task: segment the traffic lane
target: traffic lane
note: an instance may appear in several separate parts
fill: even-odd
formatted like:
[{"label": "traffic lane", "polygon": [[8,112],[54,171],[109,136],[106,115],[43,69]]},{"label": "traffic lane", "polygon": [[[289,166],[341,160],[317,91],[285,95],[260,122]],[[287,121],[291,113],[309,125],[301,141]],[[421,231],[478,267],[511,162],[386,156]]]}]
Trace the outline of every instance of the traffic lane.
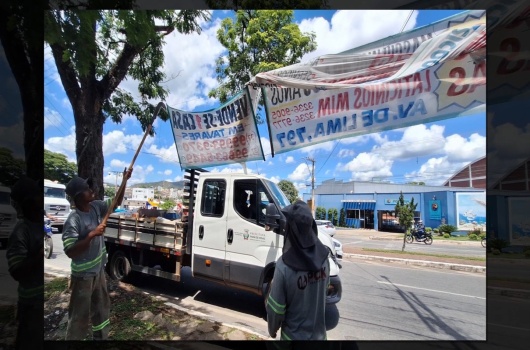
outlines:
[{"label": "traffic lane", "polygon": [[[445,243],[435,242],[431,245],[426,245],[420,242],[415,242],[411,244],[406,244],[405,251],[416,251],[430,253],[453,255],[461,256],[484,257],[486,256],[486,251],[480,244],[476,245]],[[381,249],[390,250],[401,250],[403,243],[401,240],[371,240],[366,237],[361,237],[342,234],[334,237],[341,242],[343,246],[343,250],[349,247]]]},{"label": "traffic lane", "polygon": [[[353,340],[485,340],[485,292],[478,287],[461,288],[462,282],[473,275],[457,273],[435,273],[419,268],[406,268],[368,262],[352,262],[345,259],[341,273],[341,278],[343,285],[343,298],[337,306],[340,314],[339,325],[328,333],[328,339]],[[477,277],[470,284],[484,284]],[[413,279],[410,275],[419,275]]]},{"label": "traffic lane", "polygon": [[487,315],[487,343],[493,345],[506,349],[527,349],[530,341],[530,319],[528,316],[530,313],[530,299],[525,299],[513,298],[491,294],[489,294],[487,301],[488,314]]},{"label": "traffic lane", "polygon": [[63,244],[62,239],[62,234],[55,234],[52,236],[53,246],[53,250],[50,259],[45,259],[45,271],[50,268],[68,273],[70,272],[71,260],[64,252]]}]

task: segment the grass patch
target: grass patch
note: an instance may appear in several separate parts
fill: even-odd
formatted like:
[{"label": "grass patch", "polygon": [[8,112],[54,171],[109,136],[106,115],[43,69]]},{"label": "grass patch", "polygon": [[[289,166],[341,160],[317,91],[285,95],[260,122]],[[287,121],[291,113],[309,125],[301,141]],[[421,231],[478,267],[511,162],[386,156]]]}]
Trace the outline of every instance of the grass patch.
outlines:
[{"label": "grass patch", "polygon": [[130,340],[132,341],[150,339],[166,339],[166,332],[158,327],[153,322],[145,322],[140,320],[134,319],[134,315],[142,311],[151,311],[155,315],[164,309],[164,302],[153,297],[136,293],[126,293],[125,297],[112,301],[110,319],[109,339],[118,340]]},{"label": "grass patch", "polygon": [[443,258],[449,258],[465,260],[480,261],[484,261],[487,259],[480,257],[458,256],[442,254],[431,254],[427,253],[415,252],[396,250],[374,249],[370,248],[362,248],[363,251],[378,252],[397,254],[406,255],[430,256],[431,256]]},{"label": "grass patch", "polygon": [[47,300],[54,296],[58,295],[67,290],[68,286],[68,279],[63,277],[59,278],[55,278],[49,282],[45,283],[44,288],[44,296],[45,300]]},{"label": "grass patch", "polygon": [[467,235],[465,236],[452,236],[448,238],[446,238],[442,236],[433,235],[433,239],[437,240],[454,241],[467,241],[480,242],[480,239],[474,241],[469,239]]}]

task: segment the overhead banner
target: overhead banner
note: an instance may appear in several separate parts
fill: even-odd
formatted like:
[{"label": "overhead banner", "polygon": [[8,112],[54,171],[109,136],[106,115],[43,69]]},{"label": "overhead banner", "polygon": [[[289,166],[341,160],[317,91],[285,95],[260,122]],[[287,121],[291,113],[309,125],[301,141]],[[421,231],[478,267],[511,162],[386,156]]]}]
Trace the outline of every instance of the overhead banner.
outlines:
[{"label": "overhead banner", "polygon": [[180,163],[182,168],[197,168],[245,162],[255,160],[264,160],[263,152],[248,91],[246,89],[217,109],[200,112],[188,112],[167,106]]},{"label": "overhead banner", "polygon": [[[300,64],[258,74],[249,86],[254,102],[257,98],[259,87],[264,94],[273,155],[327,141],[410,126],[482,111],[485,103],[485,78],[486,72],[485,51],[486,36],[485,11],[469,11],[436,24],[391,37],[344,54],[321,56],[310,64]],[[390,44],[391,38],[396,44]]]}]

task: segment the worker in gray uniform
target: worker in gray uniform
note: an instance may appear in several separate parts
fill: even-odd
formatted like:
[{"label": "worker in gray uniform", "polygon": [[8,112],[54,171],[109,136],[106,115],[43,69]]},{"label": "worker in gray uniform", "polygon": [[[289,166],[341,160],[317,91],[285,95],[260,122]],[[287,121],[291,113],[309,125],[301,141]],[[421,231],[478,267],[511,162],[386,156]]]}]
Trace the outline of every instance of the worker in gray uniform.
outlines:
[{"label": "worker in gray uniform", "polygon": [[282,256],[278,259],[266,303],[268,327],[270,336],[276,339],[277,331],[281,328],[281,340],[326,340],[325,309],[327,291],[330,279],[329,275],[330,269],[328,258],[328,250],[318,239],[317,227],[309,207],[305,202],[299,200],[281,210],[287,218],[284,250]]},{"label": "worker in gray uniform", "polygon": [[[68,310],[68,322],[66,340],[83,340],[88,338],[89,320],[92,324],[92,335],[94,340],[108,340],[110,301],[104,269],[107,261],[107,255],[103,236],[106,226],[100,222],[106,214],[108,207],[106,201],[96,200],[88,180],[76,176],[66,185],[66,192],[75,203],[75,208],[70,214],[65,222],[62,237],[65,254],[72,259],[71,266],[71,295]],[[122,202],[124,190],[116,202],[116,207]],[[124,172],[124,176],[130,177],[133,169]]]},{"label": "worker in gray uniform", "polygon": [[22,176],[13,187],[11,193],[11,198],[14,202],[19,219],[9,237],[6,253],[9,274],[18,282],[17,322],[18,326],[15,342],[15,349],[42,349],[44,333],[44,313],[43,309],[44,295],[44,241],[42,208],[43,198],[43,188],[39,186],[37,182],[26,176]]}]

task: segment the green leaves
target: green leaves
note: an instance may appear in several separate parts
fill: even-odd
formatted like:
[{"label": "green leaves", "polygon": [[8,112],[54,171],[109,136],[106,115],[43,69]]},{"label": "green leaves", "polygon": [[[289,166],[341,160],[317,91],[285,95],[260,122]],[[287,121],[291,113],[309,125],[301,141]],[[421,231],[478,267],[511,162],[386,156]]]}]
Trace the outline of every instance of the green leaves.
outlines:
[{"label": "green leaves", "polygon": [[217,34],[218,41],[228,50],[227,58],[223,59],[224,55],[219,57],[216,63],[217,80],[221,86],[210,91],[209,97],[216,97],[223,103],[238,92],[242,90],[252,77],[261,72],[279,68],[299,62],[302,56],[316,49],[315,34],[311,33],[302,33],[297,25],[293,21],[295,13],[291,10],[241,10],[236,12],[236,21],[229,18],[223,20]]},{"label": "green leaves", "polygon": [[284,193],[291,203],[293,203],[298,199],[299,195],[298,191],[292,182],[287,180],[281,180],[278,184],[278,186]]},{"label": "green leaves", "polygon": [[59,153],[55,153],[44,149],[44,178],[64,184],[68,183],[73,177],[77,175],[77,164],[72,162],[68,161],[65,155]]}]

